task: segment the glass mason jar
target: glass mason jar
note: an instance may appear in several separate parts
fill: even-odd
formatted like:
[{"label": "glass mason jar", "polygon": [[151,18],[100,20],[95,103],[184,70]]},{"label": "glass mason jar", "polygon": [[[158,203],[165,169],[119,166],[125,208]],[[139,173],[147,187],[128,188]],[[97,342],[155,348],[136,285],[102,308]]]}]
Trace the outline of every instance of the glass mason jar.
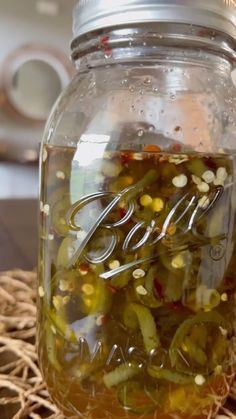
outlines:
[{"label": "glass mason jar", "polygon": [[56,104],[47,124],[41,151],[40,246],[39,269],[39,312],[38,345],[40,364],[52,398],[67,417],[95,419],[114,418],[212,418],[225,401],[234,377],[235,360],[236,244],[236,111],[235,90],[231,77],[235,60],[236,32],[235,11],[231,2],[220,0],[197,1],[169,0],[92,0],[79,2],[75,12],[74,39],[72,46],[72,55],[79,72]]}]

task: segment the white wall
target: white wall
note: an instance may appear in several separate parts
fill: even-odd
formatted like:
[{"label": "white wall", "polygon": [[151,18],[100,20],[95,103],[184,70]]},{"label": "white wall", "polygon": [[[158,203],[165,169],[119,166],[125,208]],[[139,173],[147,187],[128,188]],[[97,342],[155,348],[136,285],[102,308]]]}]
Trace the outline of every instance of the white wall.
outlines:
[{"label": "white wall", "polygon": [[[76,0],[57,0],[60,6],[60,14],[56,17],[50,17],[39,15],[36,11],[36,0],[0,0],[0,86],[1,84],[1,72],[2,64],[7,55],[19,46],[30,43],[36,43],[57,48],[63,52],[69,57],[70,53],[70,43],[72,36],[72,10]],[[31,197],[37,195],[38,185],[38,177],[37,168],[8,165],[0,163],[0,198],[17,197]],[[10,116],[6,114],[0,105],[0,143],[6,143],[12,147],[16,148],[20,147],[32,149],[38,149],[42,137],[43,127],[39,128],[33,128],[21,123],[17,122]],[[1,105],[1,89],[0,91],[0,103]]]}]

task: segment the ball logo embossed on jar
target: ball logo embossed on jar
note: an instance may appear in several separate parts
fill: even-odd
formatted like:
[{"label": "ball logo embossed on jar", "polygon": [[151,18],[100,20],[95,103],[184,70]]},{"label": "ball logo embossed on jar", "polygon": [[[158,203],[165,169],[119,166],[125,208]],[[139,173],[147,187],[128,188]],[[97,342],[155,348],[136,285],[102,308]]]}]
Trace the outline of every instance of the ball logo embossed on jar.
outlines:
[{"label": "ball logo embossed on jar", "polygon": [[[68,212],[66,217],[69,228],[74,231],[81,231],[81,226],[76,224],[76,220],[79,216],[80,211],[93,202],[103,203],[104,199],[108,199],[109,203],[104,207],[99,216],[92,224],[90,229],[74,254],[70,262],[71,265],[75,264],[85,251],[85,259],[89,262],[95,264],[99,264],[109,259],[113,253],[120,240],[118,232],[118,228],[130,222],[135,208],[135,203],[132,199],[132,190],[134,190],[134,186],[125,189],[116,195],[109,192],[98,192],[84,197],[75,203]],[[200,219],[211,211],[222,194],[222,188],[218,187],[212,194],[209,204],[206,208],[201,206],[196,195],[191,196],[189,193],[184,194],[173,206],[163,224],[162,229],[157,235],[157,222],[154,218],[148,223],[142,220],[136,221],[123,240],[122,246],[122,250],[127,253],[129,252],[133,253],[144,246],[155,246],[159,241],[164,239],[168,240],[168,230],[172,224],[177,225],[184,217],[188,216],[185,225],[185,230],[180,233],[182,237],[191,231],[195,240],[195,246],[203,246],[207,243],[207,237],[197,231],[197,223]],[[105,232],[108,238],[106,242],[107,246],[103,248],[103,251],[97,256],[86,253],[86,248],[93,239],[95,232],[99,230]],[[108,279],[126,270],[139,265],[145,262],[155,261],[159,256],[152,256],[145,259],[139,259],[111,270],[100,275],[101,278]],[[121,218],[112,223],[105,222],[109,215],[118,208],[122,201],[126,201],[126,209]],[[214,260],[218,260],[219,254],[222,245],[218,243],[211,251]],[[214,240],[219,242],[225,238],[223,235],[214,237]],[[221,258],[223,254],[221,250]],[[140,238],[140,232],[142,237]],[[198,245],[196,243],[198,239]]]}]

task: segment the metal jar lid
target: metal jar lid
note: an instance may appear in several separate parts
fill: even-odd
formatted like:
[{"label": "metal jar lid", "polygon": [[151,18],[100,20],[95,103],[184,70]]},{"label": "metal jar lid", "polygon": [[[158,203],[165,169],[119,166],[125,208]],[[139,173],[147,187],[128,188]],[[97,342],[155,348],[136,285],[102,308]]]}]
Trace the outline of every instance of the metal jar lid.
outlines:
[{"label": "metal jar lid", "polygon": [[75,8],[73,29],[75,38],[98,29],[113,27],[118,27],[143,23],[163,22],[174,23],[182,23],[201,26],[220,31],[236,39],[236,0],[80,0]]}]

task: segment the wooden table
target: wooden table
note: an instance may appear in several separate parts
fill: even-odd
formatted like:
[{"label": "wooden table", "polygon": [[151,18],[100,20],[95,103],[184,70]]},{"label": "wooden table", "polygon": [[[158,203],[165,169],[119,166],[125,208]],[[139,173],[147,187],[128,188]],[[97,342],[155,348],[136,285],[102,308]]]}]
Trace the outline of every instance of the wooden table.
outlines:
[{"label": "wooden table", "polygon": [[37,263],[37,245],[38,241],[37,224],[37,200],[1,200],[0,203],[0,271],[9,270],[16,268],[20,268],[26,270],[31,270],[35,268]]}]

